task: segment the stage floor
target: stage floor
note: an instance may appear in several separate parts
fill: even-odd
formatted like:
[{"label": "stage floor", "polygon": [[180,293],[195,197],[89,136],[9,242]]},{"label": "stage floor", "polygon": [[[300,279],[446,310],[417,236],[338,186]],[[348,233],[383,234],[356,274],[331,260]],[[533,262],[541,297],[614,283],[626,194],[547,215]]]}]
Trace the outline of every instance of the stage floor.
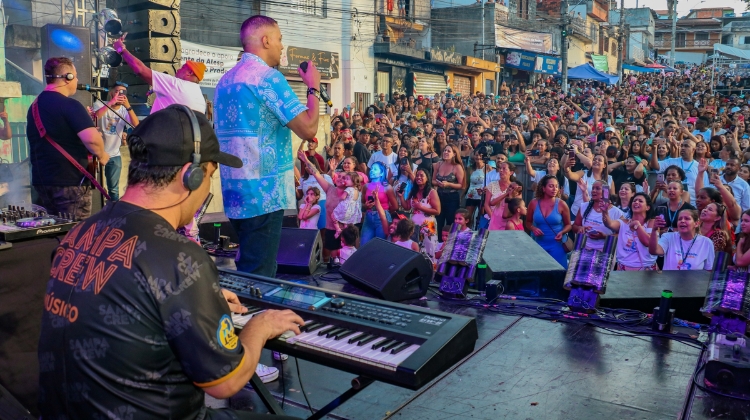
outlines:
[{"label": "stage floor", "polygon": [[[435,420],[450,419],[668,419],[750,418],[750,405],[722,399],[693,390],[692,377],[702,353],[700,346],[657,337],[641,337],[611,329],[605,329],[574,322],[558,322],[497,313],[482,308],[441,300],[432,292],[427,297],[405,303],[476,317],[480,335],[474,352],[430,384],[416,392],[376,382],[331,413],[328,418],[349,419],[369,419],[394,418]],[[353,375],[302,360],[289,359],[283,362],[273,360],[269,351],[264,351],[262,362],[282,369],[284,378],[266,385],[279,400],[285,397],[286,414],[304,418],[310,415],[300,384],[300,376],[313,409],[319,409],[348,389]],[[282,279],[305,281],[332,290],[358,294],[364,294],[343,281],[316,273],[315,280],[310,276],[278,275]],[[243,391],[231,400],[232,407],[266,411],[252,391]],[[233,261],[218,258],[217,265],[233,270]]]}]

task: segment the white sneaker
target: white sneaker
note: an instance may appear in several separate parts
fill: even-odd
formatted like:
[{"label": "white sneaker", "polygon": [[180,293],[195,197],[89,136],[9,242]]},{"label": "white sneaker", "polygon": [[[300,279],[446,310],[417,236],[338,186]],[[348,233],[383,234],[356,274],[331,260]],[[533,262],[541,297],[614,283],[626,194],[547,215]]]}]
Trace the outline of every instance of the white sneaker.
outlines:
[{"label": "white sneaker", "polygon": [[279,371],[277,368],[268,366],[258,363],[255,373],[257,374],[263,383],[268,383],[273,381],[277,379],[279,375]]},{"label": "white sneaker", "polygon": [[274,351],[272,353],[274,359],[278,361],[284,361],[288,359],[288,355],[286,354]]}]

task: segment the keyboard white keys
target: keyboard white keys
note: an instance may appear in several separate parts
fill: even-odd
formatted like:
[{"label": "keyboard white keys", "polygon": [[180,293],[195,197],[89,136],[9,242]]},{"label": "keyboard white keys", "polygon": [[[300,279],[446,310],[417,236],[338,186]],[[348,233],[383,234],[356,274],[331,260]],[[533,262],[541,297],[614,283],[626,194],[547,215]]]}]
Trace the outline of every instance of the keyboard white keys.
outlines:
[{"label": "keyboard white keys", "polygon": [[[398,366],[420,347],[417,345],[411,345],[394,354],[392,352],[396,347],[383,351],[382,341],[386,344],[390,343],[390,338],[382,336],[367,340],[366,344],[358,344],[369,336],[358,331],[353,332],[337,340],[335,336],[327,337],[328,334],[335,332],[335,326],[329,324],[309,332],[304,332],[298,335],[286,338],[287,344],[295,344],[299,346],[308,348],[390,370],[395,371]],[[375,349],[371,348],[376,344],[381,344]],[[349,339],[357,339],[350,344]],[[325,335],[320,333],[326,331]]]},{"label": "keyboard white keys", "polygon": [[232,313],[232,319],[233,323],[236,328],[243,328],[246,324],[252,317],[264,312],[264,310],[259,311],[250,313],[240,314]]}]

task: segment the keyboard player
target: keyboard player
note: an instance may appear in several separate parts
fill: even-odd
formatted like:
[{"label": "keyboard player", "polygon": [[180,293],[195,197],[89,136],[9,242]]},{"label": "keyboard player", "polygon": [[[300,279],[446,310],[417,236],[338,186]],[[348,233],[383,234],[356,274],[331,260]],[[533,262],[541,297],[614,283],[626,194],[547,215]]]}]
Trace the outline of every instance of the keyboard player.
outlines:
[{"label": "keyboard player", "polygon": [[[219,288],[217,268],[201,247],[174,231],[189,221],[208,195],[210,177],[220,164],[241,168],[242,162],[236,157],[222,152],[208,119],[198,114],[201,141],[196,143],[186,111],[170,107],[155,113],[138,126],[129,138],[131,160],[128,176],[128,188],[120,201],[108,203],[104,209],[71,230],[55,251],[46,297],[39,345],[41,418],[113,418],[162,419],[166,418],[259,419],[265,415],[207,409],[204,405],[204,392],[216,398],[226,398],[238,392],[252,377],[265,342],[289,330],[299,335],[303,320],[290,310],[269,310],[252,318],[237,336],[229,310],[242,311],[236,295]],[[199,182],[186,182],[185,173],[193,169]],[[197,146],[200,152],[198,168],[191,168]]]}]

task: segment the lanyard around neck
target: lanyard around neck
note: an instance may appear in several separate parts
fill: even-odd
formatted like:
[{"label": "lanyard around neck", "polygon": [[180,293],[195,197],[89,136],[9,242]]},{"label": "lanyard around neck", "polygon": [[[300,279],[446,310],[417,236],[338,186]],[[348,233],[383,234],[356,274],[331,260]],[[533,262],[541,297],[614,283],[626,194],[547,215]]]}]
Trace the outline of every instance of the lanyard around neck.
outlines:
[{"label": "lanyard around neck", "polygon": [[688,254],[686,254],[683,248],[683,242],[682,238],[678,235],[683,263],[687,261],[687,257],[694,244],[697,239],[698,235],[695,235],[691,242],[691,243],[687,251]]}]

